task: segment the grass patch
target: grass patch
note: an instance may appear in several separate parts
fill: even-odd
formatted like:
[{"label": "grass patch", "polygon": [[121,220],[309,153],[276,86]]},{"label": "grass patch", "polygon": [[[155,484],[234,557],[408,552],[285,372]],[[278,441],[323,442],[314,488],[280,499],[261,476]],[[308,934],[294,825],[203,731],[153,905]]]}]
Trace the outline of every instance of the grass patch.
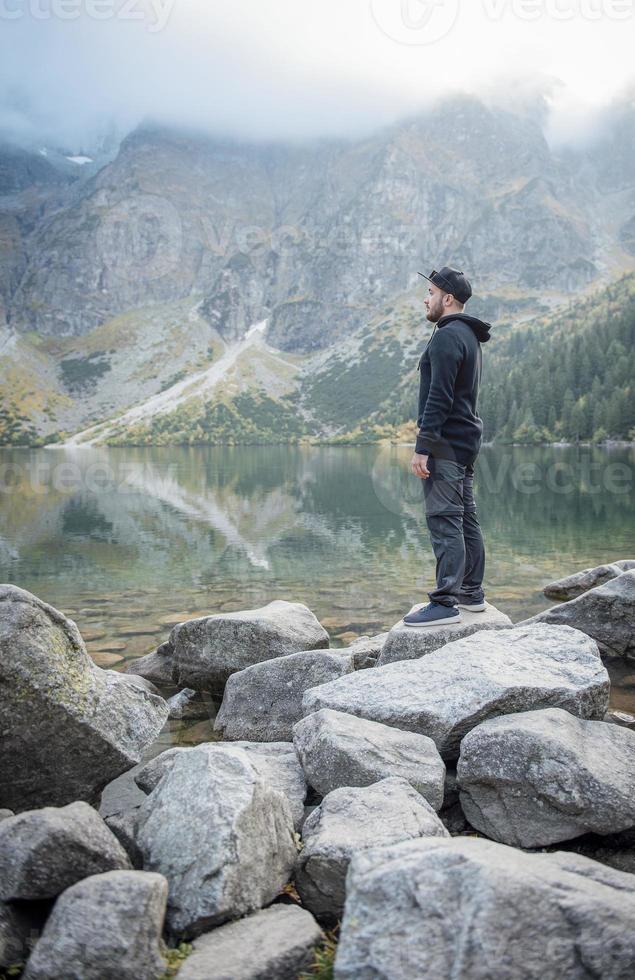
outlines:
[{"label": "grass patch", "polygon": [[185,942],[181,942],[175,947],[168,947],[162,944],[161,952],[166,962],[166,969],[159,980],[169,980],[177,976],[178,972],[184,961],[191,953],[193,948],[191,944]]},{"label": "grass patch", "polygon": [[298,980],[333,980],[334,972],[334,965],[337,946],[337,941],[336,930],[326,932],[324,940],[316,949],[314,955],[314,961],[309,971],[301,974]]},{"label": "grass patch", "polygon": [[26,962],[20,962],[5,967],[3,971],[0,971],[0,980],[12,980],[21,976],[26,966]]}]

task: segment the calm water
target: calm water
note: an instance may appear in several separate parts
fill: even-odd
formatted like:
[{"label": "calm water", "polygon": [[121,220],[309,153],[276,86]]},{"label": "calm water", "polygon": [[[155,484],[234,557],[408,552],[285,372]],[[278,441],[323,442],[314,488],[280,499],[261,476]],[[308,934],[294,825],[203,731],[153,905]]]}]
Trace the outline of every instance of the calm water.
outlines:
[{"label": "calm water", "polygon": [[[433,586],[434,562],[423,519],[420,482],[409,474],[410,448],[181,447],[171,448],[52,450],[0,450],[0,579],[27,589],[71,616],[77,623],[96,662],[111,667],[149,651],[166,638],[173,623],[193,616],[256,606],[277,598],[306,602],[329,631],[334,645],[345,644],[358,635],[386,630]],[[516,622],[550,605],[540,591],[548,581],[590,565],[635,555],[635,450],[490,448],[482,451],[477,470],[477,500],[488,553],[485,585],[488,598]],[[635,667],[614,666],[613,704],[625,710],[635,711]]]}]

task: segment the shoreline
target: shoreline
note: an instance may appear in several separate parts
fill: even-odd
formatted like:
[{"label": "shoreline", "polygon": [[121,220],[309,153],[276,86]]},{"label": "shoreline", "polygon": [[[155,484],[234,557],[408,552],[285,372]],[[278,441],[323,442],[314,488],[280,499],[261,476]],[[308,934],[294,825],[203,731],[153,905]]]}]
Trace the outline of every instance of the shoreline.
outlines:
[{"label": "shoreline", "polygon": [[[0,444],[0,449],[23,450],[45,449],[50,450],[72,449],[76,450],[89,449],[118,449],[159,448],[164,449],[210,447],[225,447],[230,448],[261,446],[265,447],[278,446],[303,446],[340,448],[359,448],[371,445],[378,445],[414,449],[415,443],[395,441],[389,438],[383,438],[351,441],[327,438],[318,440],[304,439],[284,441],[218,442],[170,443],[166,444],[154,443],[130,443],[115,445],[92,445],[52,443],[22,445]],[[586,442],[570,442],[562,441],[542,443],[490,442],[483,443],[481,449],[500,448],[523,448],[527,449],[546,448],[558,449],[563,448],[626,449],[635,448],[635,441],[621,440],[612,440],[600,443]]]}]

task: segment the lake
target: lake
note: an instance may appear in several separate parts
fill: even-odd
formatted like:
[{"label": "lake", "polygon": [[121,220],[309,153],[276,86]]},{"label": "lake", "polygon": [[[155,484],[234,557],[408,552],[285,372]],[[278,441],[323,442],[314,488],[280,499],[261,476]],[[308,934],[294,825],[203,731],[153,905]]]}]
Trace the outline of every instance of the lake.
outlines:
[{"label": "lake", "polygon": [[[433,587],[434,561],[423,516],[421,482],[409,473],[410,447],[240,447],[0,450],[0,579],[27,589],[76,620],[96,663],[116,667],[157,647],[174,623],[196,616],[257,606],[277,598],[305,602],[329,631],[333,645],[344,645],[357,636],[387,630]],[[487,550],[486,597],[516,622],[551,605],[541,593],[545,583],[584,567],[635,555],[634,449],[492,447],[483,449],[477,466],[476,495]],[[613,707],[635,712],[635,665],[611,664]],[[189,741],[208,736],[201,724],[192,726]],[[173,726],[184,739],[187,726]]]}]

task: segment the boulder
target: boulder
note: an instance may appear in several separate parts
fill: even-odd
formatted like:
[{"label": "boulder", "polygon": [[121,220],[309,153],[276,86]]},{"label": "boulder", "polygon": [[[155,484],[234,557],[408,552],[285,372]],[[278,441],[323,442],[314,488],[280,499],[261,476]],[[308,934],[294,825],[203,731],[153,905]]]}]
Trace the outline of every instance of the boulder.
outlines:
[{"label": "boulder", "polygon": [[128,855],[132,868],[143,870],[143,856],[137,844],[137,829],[138,807],[129,811],[115,814],[104,819],[106,824]]},{"label": "boulder", "polygon": [[472,826],[494,840],[520,847],[541,847],[591,832],[599,834],[617,833],[635,825],[635,732],[599,721],[583,721],[558,707],[489,719],[470,731],[463,740],[457,770],[463,811]]},{"label": "boulder", "polygon": [[390,630],[376,666],[383,666],[390,663],[421,658],[451,642],[461,639],[481,630],[494,630],[510,628],[513,624],[509,617],[487,602],[483,612],[473,612],[461,609],[461,622],[418,629],[410,627],[400,621]]},{"label": "boulder", "polygon": [[[303,770],[293,745],[288,742],[275,742],[263,743],[238,741],[230,743],[214,743],[215,750],[230,752],[236,749],[246,752],[249,760],[253,766],[271,787],[280,792],[286,797],[291,809],[295,827],[299,830],[304,820],[304,801],[308,790]],[[191,748],[175,747],[157,756],[138,771],[135,776],[136,784],[146,794],[152,792],[166,773],[170,771],[175,759],[179,754],[191,752]]]},{"label": "boulder", "polygon": [[144,868],[164,873],[169,882],[167,925],[172,935],[192,937],[212,927],[261,908],[273,900],[288,881],[297,854],[291,810],[285,797],[266,782],[251,763],[247,753],[239,749],[226,751],[210,742],[174,756],[173,765],[139,809],[137,842],[144,857]]},{"label": "boulder", "polygon": [[60,808],[48,807],[21,813],[0,823],[0,898],[4,900],[37,900],[53,898],[76,882],[86,877],[106,871],[130,869],[130,863],[127,854],[97,812],[85,802],[76,802]]},{"label": "boulder", "polygon": [[135,780],[137,774],[147,765],[143,763],[136,766],[106,786],[102,793],[99,812],[107,825],[127,853],[134,868],[143,869],[143,857],[136,843],[136,820],[140,804],[145,801],[146,794],[138,787]]},{"label": "boulder", "polygon": [[125,667],[125,675],[138,676],[159,687],[171,687],[174,683],[174,668],[172,655],[173,651],[170,642],[166,641],[155,650],[128,663]]},{"label": "boulder", "polygon": [[214,708],[212,704],[204,700],[202,694],[190,688],[185,688],[179,692],[168,700],[169,716],[170,720],[181,720],[185,719],[192,720],[199,720],[210,718],[214,713]]},{"label": "boulder", "polygon": [[615,562],[588,568],[550,583],[544,587],[543,592],[546,597],[559,601],[567,601],[575,598],[591,589],[604,584],[620,575],[625,571],[635,568],[635,560],[619,560]]},{"label": "boulder", "polygon": [[145,800],[146,796],[154,791],[160,781],[171,769],[176,758],[193,751],[193,747],[177,746],[160,753],[148,762],[136,768],[133,779],[135,784],[139,791],[139,807]]},{"label": "boulder", "polygon": [[606,980],[626,980],[632,976],[635,959],[635,878],[573,853],[528,853],[483,839],[464,837],[444,839],[430,837],[359,853],[353,858],[347,881],[347,896],[334,970],[335,980],[419,980],[423,977],[462,980],[586,980],[592,976]]},{"label": "boulder", "polygon": [[58,898],[30,957],[23,975],[24,980],[158,980],[164,974],[167,965],[160,952],[159,944],[166,906],[167,882],[161,875],[129,870],[119,870],[91,876],[71,886]]},{"label": "boulder", "polygon": [[489,717],[550,706],[561,707],[582,718],[600,719],[606,710],[609,693],[609,676],[599,657],[596,643],[583,633],[568,627],[537,624],[498,631],[480,631],[417,660],[396,663],[352,674],[308,691],[303,700],[304,715],[326,708],[342,711],[405,730],[425,734],[434,740],[443,759],[458,758],[461,740],[468,731]]},{"label": "boulder", "polygon": [[117,672],[102,670],[91,661],[75,623],[27,591],[4,584],[0,588],[0,691],[0,800],[17,812],[48,804],[59,806],[78,800],[95,801],[103,785],[140,761],[142,751],[155,739],[169,715],[165,701],[125,681]]},{"label": "boulder", "polygon": [[304,907],[326,922],[333,922],[342,915],[346,892],[346,876],[352,855],[366,849],[427,835],[448,836],[448,832],[426,800],[403,778],[391,777],[361,788],[345,787],[332,791],[306,820],[303,829],[303,846],[296,864],[295,883]]},{"label": "boulder", "polygon": [[596,641],[602,654],[615,657],[635,658],[635,569],[623,573],[605,584],[591,589],[578,597],[544,611],[519,624],[523,626],[539,623],[554,625],[567,625],[585,633]]},{"label": "boulder", "polygon": [[122,814],[138,808],[145,800],[146,794],[137,783],[137,776],[144,771],[152,763],[142,762],[137,765],[108,784],[102,791],[99,809],[99,813],[105,821],[112,816]]},{"label": "boulder", "polygon": [[346,649],[349,653],[351,657],[351,662],[353,670],[367,669],[376,666],[377,662],[389,633],[385,632],[372,636],[362,636],[352,642]]},{"label": "boulder", "polygon": [[309,912],[295,905],[278,904],[255,913],[235,922],[229,923],[202,935],[194,941],[192,953],[185,960],[178,973],[179,980],[264,980],[269,977],[278,980],[297,980],[298,976],[311,966],[314,948],[322,938],[322,931]]},{"label": "boulder", "polygon": [[136,662],[132,670],[154,680],[147,671],[155,669],[169,670],[172,682],[181,687],[187,687],[200,691],[222,692],[229,676],[254,664],[306,650],[328,648],[329,635],[306,605],[276,600],[260,608],[201,617],[176,624],[171,631],[169,638],[155,653],[147,656],[155,659],[151,662],[146,658]]},{"label": "boulder", "polygon": [[442,806],[444,793],[445,766],[432,739],[420,734],[404,731],[338,711],[323,709],[298,721],[293,730],[294,744],[308,782],[322,797],[340,787],[361,787],[370,785],[390,776],[402,777],[437,810]]},{"label": "boulder", "polygon": [[216,717],[214,728],[227,740],[275,741],[292,740],[293,725],[302,717],[302,698],[307,689],[326,683],[351,672],[350,658],[327,650],[301,652],[254,665],[232,675],[227,682],[221,706]]}]

